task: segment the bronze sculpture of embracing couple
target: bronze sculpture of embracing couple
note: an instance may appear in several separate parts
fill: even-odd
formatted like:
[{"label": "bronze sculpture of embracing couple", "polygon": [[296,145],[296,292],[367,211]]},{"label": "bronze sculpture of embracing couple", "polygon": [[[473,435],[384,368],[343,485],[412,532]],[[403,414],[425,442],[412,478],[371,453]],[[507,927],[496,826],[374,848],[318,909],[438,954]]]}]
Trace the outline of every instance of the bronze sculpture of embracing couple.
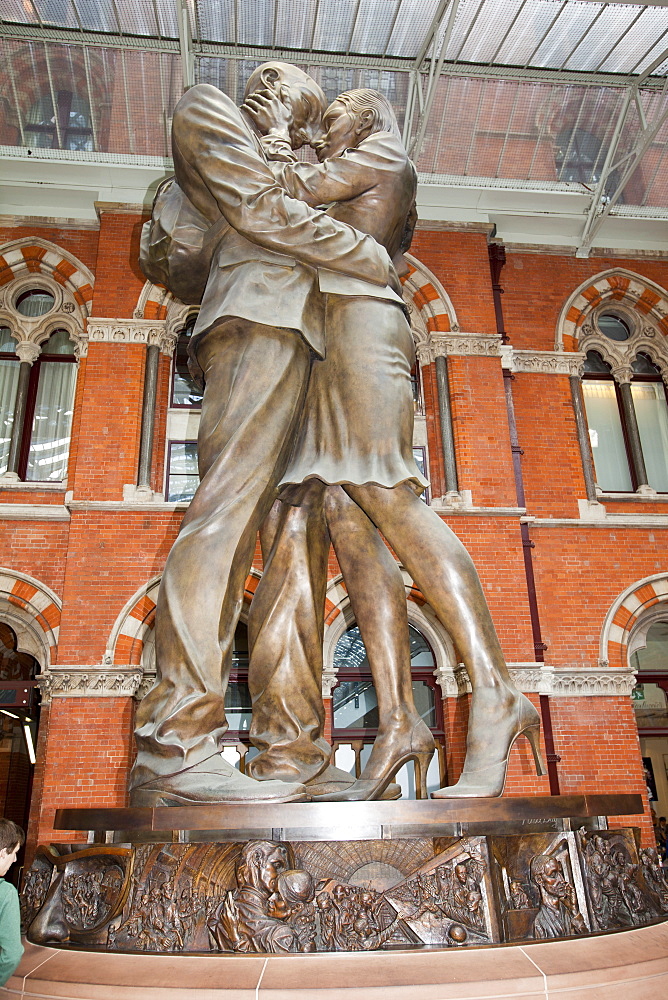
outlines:
[{"label": "bronze sculpture of embracing couple", "polygon": [[[141,258],[144,272],[186,302],[201,304],[191,344],[191,362],[205,384],[198,444],[200,483],[165,565],[156,612],[157,682],[138,708],[136,735],[138,754],[131,778],[132,805],[379,799],[396,795],[393,777],[405,762],[414,761],[417,791],[426,796],[426,772],[435,744],[412,699],[406,599],[401,573],[379,533],[391,546],[452,638],[472,682],[466,762],[457,784],[434,793],[440,797],[501,795],[511,745],[520,734],[529,737],[540,772],[539,713],[511,682],[475,568],[464,546],[436,513],[418,498],[426,485],[412,454],[413,410],[410,376],[415,354],[398,278],[415,222],[416,172],[402,144],[394,112],[382,94],[369,90],[347,91],[328,107],[317,83],[296,67],[276,62],[258,66],[249,79],[241,109],[210,84],[191,87],[175,108],[172,136],[175,176],[162,183],[144,233]],[[333,766],[324,728],[321,686],[324,603],[330,542],[334,548],[371,666],[378,702],[380,728],[370,756],[359,779]],[[265,570],[252,602],[248,624],[253,715],[250,736],[259,753],[241,775],[218,752],[227,726],[224,704],[234,636],[259,530]],[[298,162],[293,152],[310,142],[320,164]]]}]

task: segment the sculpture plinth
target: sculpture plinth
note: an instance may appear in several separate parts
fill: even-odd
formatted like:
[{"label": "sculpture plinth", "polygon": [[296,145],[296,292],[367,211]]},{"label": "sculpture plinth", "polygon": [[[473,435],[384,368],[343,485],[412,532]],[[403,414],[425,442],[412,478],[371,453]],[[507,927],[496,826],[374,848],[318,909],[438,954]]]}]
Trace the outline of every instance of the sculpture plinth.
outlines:
[{"label": "sculpture plinth", "polygon": [[281,805],[100,810],[62,809],[56,819],[57,828],[88,827],[88,844],[41,847],[24,885],[23,906],[29,940],[37,944],[139,953],[297,953],[462,947],[566,937],[638,927],[668,915],[668,887],[654,853],[639,848],[637,830],[607,828],[605,815],[635,815],[643,809],[638,795],[581,795],[460,801],[349,803],[297,803]]}]

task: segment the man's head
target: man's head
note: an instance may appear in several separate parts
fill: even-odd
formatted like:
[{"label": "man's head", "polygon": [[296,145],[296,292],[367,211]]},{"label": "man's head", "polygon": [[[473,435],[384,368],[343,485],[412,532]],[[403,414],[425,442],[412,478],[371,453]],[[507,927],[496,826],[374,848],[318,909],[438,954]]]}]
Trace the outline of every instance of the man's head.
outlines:
[{"label": "man's head", "polygon": [[288,127],[292,148],[297,149],[311,142],[318,132],[323,111],[326,105],[326,98],[321,88],[311,77],[296,66],[277,61],[263,63],[253,71],[246,86],[244,100],[259,91],[270,90],[276,93],[282,101],[292,112],[292,120]]},{"label": "man's head", "polygon": [[538,855],[531,859],[530,868],[530,879],[537,885],[541,892],[541,899],[545,894],[557,898],[562,898],[568,894],[569,886],[565,879],[559,862],[554,858],[547,855]]},{"label": "man's head", "polygon": [[289,845],[265,841],[254,841],[246,844],[242,852],[237,868],[237,879],[240,886],[250,886],[269,896],[276,892],[278,876],[284,871],[292,868]]},{"label": "man's head", "polygon": [[17,853],[25,839],[24,831],[17,824],[10,820],[2,818],[0,821],[0,876],[4,876],[16,859]]},{"label": "man's head", "polygon": [[368,89],[358,89],[343,93],[330,105],[323,116],[322,127],[322,135],[312,144],[320,161],[341,155],[346,149],[355,147],[370,135],[379,132],[389,132],[401,139],[400,132],[394,111],[388,100],[379,92]]}]

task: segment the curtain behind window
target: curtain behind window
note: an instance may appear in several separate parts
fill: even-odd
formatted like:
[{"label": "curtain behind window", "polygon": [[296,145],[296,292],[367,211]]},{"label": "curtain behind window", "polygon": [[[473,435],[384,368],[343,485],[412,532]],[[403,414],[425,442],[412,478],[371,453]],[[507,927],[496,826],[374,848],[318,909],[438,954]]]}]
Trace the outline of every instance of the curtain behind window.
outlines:
[{"label": "curtain behind window", "polygon": [[42,361],[41,366],[26,476],[27,481],[60,481],[66,478],[70,441],[76,368],[75,364]]},{"label": "curtain behind window", "polygon": [[0,359],[0,474],[7,471],[10,444],[19,371],[19,360]]}]

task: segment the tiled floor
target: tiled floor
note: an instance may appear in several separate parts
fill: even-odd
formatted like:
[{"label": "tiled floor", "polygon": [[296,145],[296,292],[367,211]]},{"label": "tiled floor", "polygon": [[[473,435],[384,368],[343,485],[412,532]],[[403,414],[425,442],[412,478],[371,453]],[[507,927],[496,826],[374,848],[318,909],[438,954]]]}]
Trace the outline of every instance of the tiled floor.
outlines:
[{"label": "tiled floor", "polygon": [[288,956],[233,956],[123,955],[65,951],[28,945],[21,966],[0,993],[0,1000],[164,1000],[512,1000],[668,1000],[668,922],[645,928],[587,939],[481,949]]}]

